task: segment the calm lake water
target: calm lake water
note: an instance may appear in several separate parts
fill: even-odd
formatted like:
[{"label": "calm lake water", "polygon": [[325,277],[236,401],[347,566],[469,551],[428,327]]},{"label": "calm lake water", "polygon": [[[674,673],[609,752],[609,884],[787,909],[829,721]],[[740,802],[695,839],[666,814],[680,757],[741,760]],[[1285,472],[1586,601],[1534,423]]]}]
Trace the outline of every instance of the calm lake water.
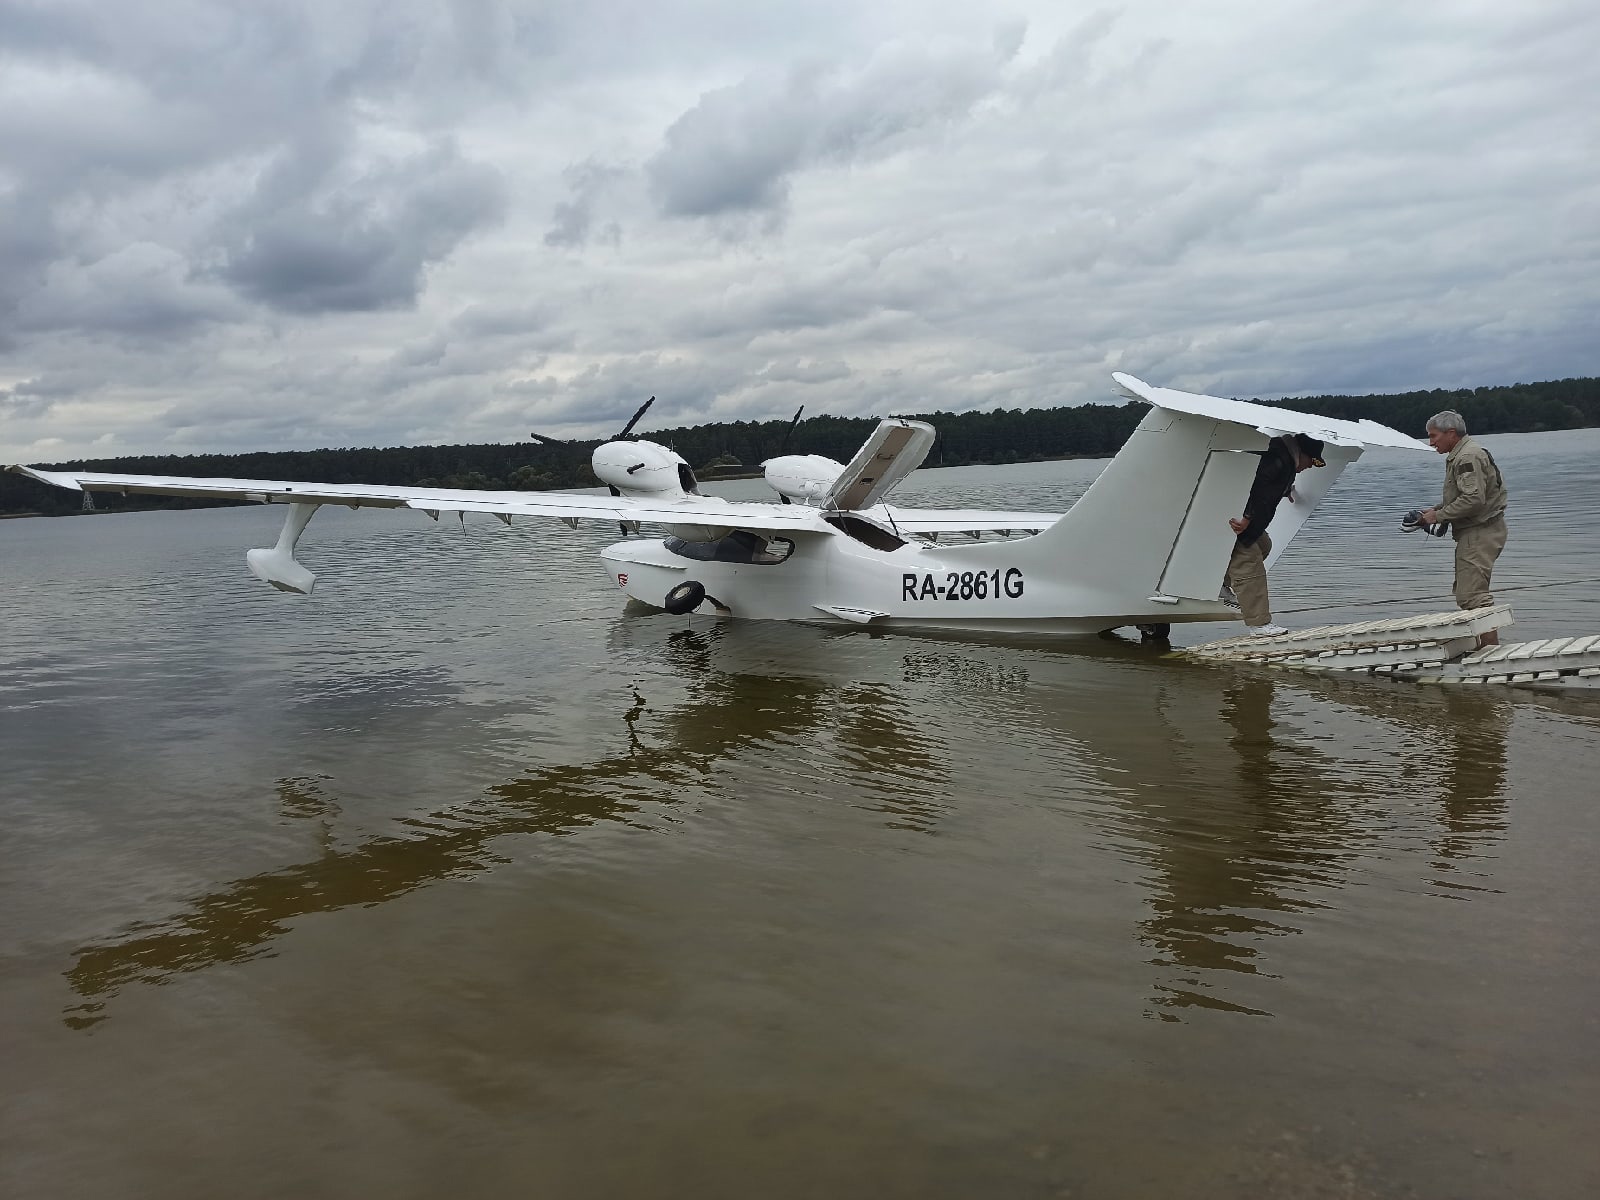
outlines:
[{"label": "calm lake water", "polygon": [[[242,551],[274,540],[282,510],[245,509],[0,522],[0,1191],[7,1198],[554,1197],[1574,1197],[1600,1195],[1600,787],[1600,698],[1330,679],[1181,661],[1127,639],[980,642],[626,612],[595,557],[608,531],[323,509],[301,550],[321,580],[312,598],[284,597],[247,576]],[[1397,531],[1399,514],[1438,497],[1441,459],[1371,453],[1342,480],[1272,576],[1279,617],[1292,625],[1449,607],[1450,545]],[[1496,574],[1523,637],[1600,632],[1600,431],[1488,438],[1512,489],[1511,542]],[[901,499],[1063,508],[1103,465],[1086,461],[920,473]],[[1188,643],[1237,631],[1222,624],[1178,629]]]}]

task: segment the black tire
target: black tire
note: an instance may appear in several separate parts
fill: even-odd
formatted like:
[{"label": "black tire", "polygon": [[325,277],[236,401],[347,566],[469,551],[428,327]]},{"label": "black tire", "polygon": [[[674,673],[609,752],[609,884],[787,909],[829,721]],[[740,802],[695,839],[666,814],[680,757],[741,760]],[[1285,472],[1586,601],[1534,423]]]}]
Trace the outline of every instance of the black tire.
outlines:
[{"label": "black tire", "polygon": [[689,580],[675,586],[667,592],[662,606],[669,614],[682,615],[693,612],[706,599],[705,587],[697,581]]},{"label": "black tire", "polygon": [[1163,641],[1168,640],[1170,633],[1170,623],[1145,623],[1135,626],[1144,640],[1158,640]]}]

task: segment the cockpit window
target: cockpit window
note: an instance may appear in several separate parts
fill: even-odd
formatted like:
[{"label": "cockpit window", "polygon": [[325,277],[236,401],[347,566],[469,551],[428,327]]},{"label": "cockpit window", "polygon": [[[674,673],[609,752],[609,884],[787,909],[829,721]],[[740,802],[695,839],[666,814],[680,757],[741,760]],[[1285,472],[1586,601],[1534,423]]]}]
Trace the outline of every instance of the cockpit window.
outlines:
[{"label": "cockpit window", "polygon": [[785,561],[794,551],[794,541],[784,537],[766,538],[747,530],[736,530],[715,541],[689,541],[676,537],[666,538],[664,544],[668,551],[679,556],[701,561],[717,561],[758,565],[773,565]]}]

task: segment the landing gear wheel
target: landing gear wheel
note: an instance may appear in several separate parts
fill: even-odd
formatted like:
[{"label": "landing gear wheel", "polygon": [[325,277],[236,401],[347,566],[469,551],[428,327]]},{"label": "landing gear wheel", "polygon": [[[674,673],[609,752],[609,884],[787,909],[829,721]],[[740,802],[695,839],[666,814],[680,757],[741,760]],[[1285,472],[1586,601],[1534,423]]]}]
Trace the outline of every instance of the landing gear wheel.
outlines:
[{"label": "landing gear wheel", "polygon": [[1144,641],[1167,641],[1170,634],[1170,623],[1144,623],[1136,626]]},{"label": "landing gear wheel", "polygon": [[668,614],[681,615],[693,612],[706,598],[705,587],[697,581],[689,580],[675,586],[667,592],[662,606]]}]

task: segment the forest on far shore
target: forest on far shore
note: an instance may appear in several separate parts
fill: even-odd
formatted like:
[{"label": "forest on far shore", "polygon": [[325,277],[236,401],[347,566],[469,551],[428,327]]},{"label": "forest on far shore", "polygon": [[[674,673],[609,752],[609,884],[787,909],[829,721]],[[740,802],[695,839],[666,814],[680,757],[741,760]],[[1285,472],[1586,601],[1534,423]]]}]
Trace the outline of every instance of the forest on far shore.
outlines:
[{"label": "forest on far shore", "polygon": [[[588,462],[598,439],[583,442],[332,449],[216,455],[144,456],[29,465],[83,468],[118,473],[504,490],[540,490],[595,486]],[[1149,408],[1132,400],[1122,405],[1094,404],[1048,409],[892,414],[929,421],[939,434],[924,466],[992,465],[1073,457],[1103,457],[1115,454]],[[1427,417],[1447,408],[1462,412],[1472,433],[1526,432],[1600,426],[1600,379],[1585,377],[1538,383],[1374,396],[1316,396],[1283,402],[1296,409],[1349,420],[1366,418],[1421,436]],[[660,430],[640,429],[635,434],[674,448],[706,479],[755,471],[763,460],[784,453],[816,453],[847,462],[874,428],[877,418],[817,415],[792,426],[790,420],[743,421]],[[0,473],[0,514],[66,515],[83,510],[81,496],[10,473]],[[94,506],[99,511],[208,506],[233,502],[95,493]]]}]

